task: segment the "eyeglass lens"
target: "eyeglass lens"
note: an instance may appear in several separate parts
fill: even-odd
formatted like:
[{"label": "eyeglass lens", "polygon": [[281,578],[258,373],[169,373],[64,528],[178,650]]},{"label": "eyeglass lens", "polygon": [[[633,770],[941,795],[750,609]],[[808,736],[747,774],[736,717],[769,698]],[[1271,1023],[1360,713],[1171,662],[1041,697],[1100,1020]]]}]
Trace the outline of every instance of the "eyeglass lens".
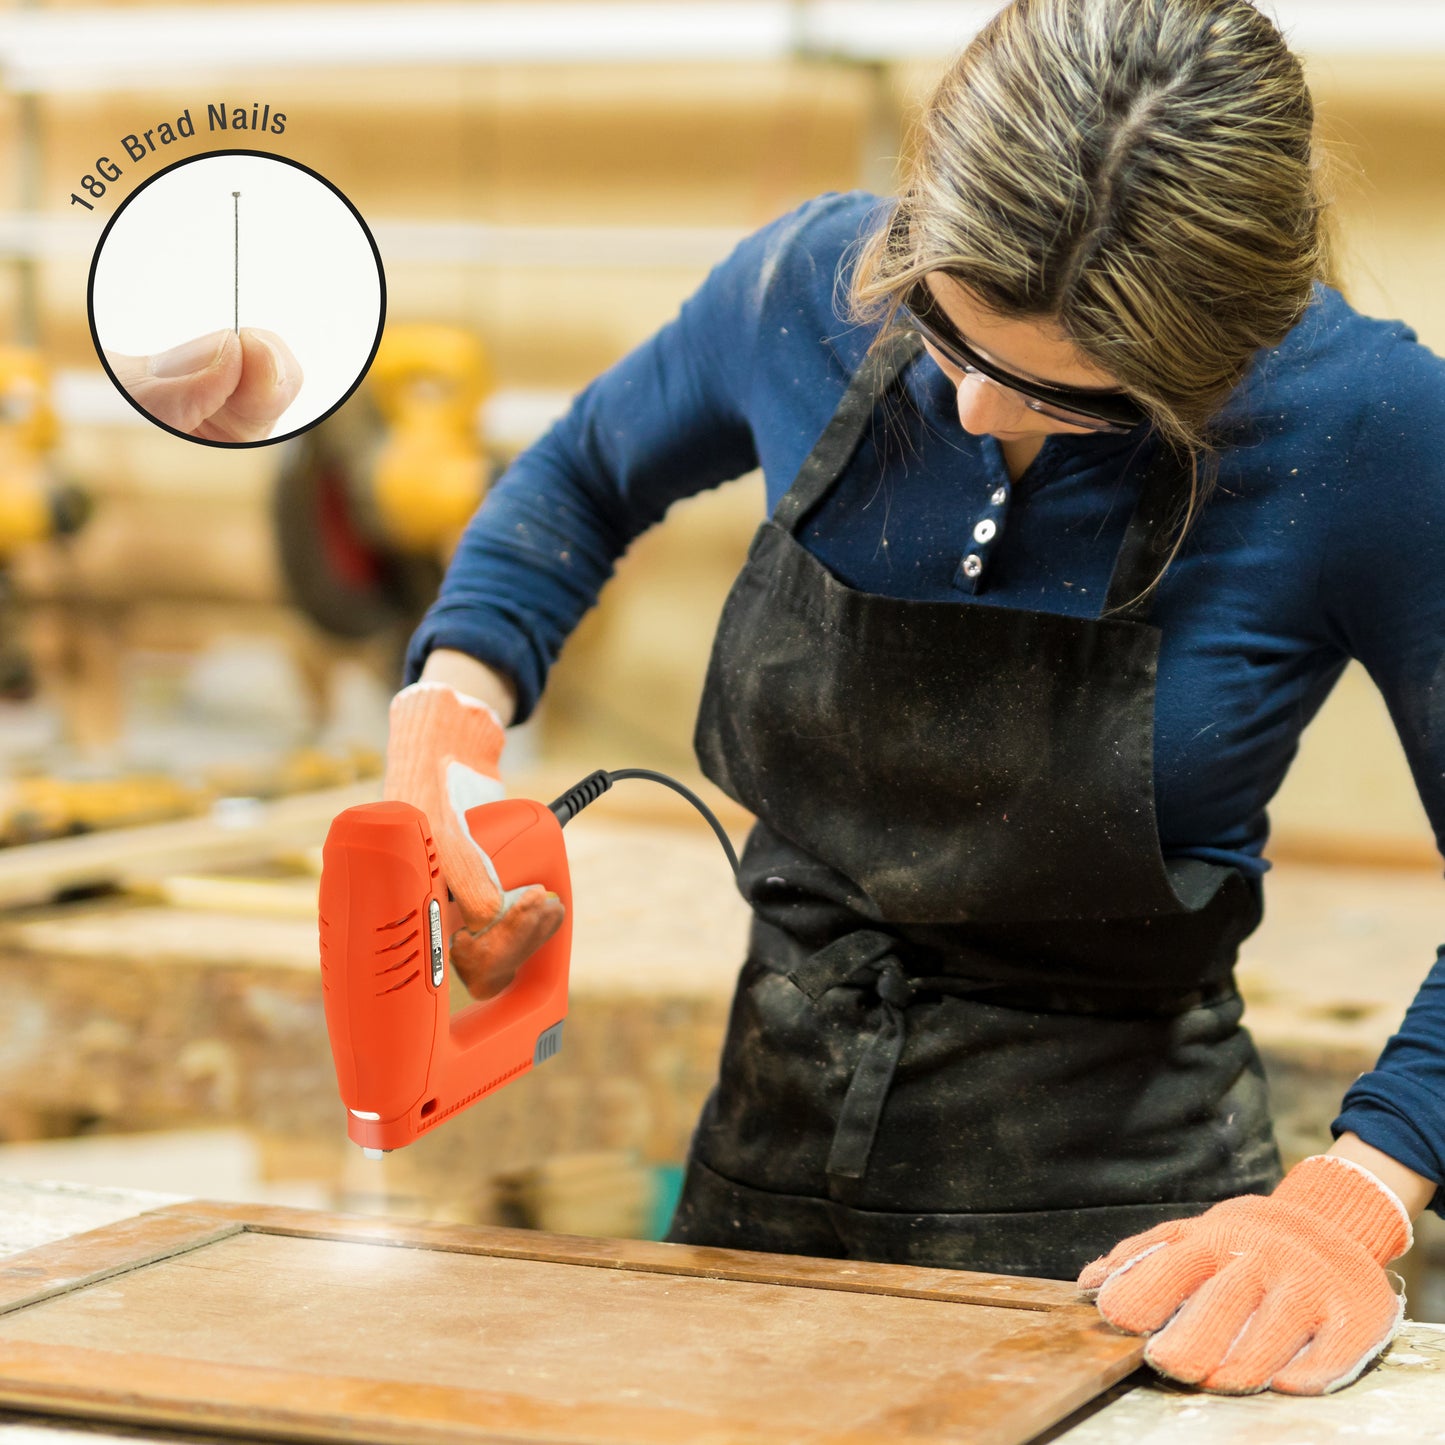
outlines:
[{"label": "eyeglass lens", "polygon": [[[1036,413],[1090,430],[1113,432],[1127,432],[1144,419],[1144,414],[1125,393],[1090,395],[1075,405],[1073,396],[1057,399],[1040,393],[1040,387],[1018,378],[986,361],[967,344],[938,307],[928,287],[920,280],[908,294],[903,308],[920,333],[953,364],[968,373],[980,374],[1017,395]],[[1065,388],[1047,388],[1052,392],[1066,392]]]}]

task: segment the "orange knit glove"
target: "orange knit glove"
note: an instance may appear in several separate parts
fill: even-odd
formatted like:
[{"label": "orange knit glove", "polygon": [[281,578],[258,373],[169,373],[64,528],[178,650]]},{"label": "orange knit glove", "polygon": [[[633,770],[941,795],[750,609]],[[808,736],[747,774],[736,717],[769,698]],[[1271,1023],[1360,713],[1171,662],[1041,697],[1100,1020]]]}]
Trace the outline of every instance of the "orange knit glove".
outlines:
[{"label": "orange knit glove", "polygon": [[1412,1233],[1408,1212],[1393,1192],[1370,1172],[1338,1156],[1318,1155],[1298,1163],[1269,1197],[1249,1195],[1223,1201],[1196,1218],[1169,1222],[1130,1238],[1084,1269],[1078,1281],[1110,1323],[1128,1333],[1151,1335],[1144,1357],[1160,1374],[1219,1393],[1244,1394],[1269,1389],[1288,1394],[1324,1394],[1349,1384],[1392,1339],[1403,1316],[1404,1298],[1393,1293],[1384,1265],[1410,1249]]},{"label": "orange knit glove", "polygon": [[407,801],[425,812],[431,826],[443,878],[453,894],[466,925],[448,940],[451,960],[469,993],[480,999],[496,995],[510,982],[525,959],[559,927],[564,913],[559,899],[538,883],[503,891],[491,861],[470,835],[464,817],[469,809],[505,796],[497,773],[505,736],[500,720],[489,706],[438,682],[417,682],[399,692],[391,702],[384,799]]}]

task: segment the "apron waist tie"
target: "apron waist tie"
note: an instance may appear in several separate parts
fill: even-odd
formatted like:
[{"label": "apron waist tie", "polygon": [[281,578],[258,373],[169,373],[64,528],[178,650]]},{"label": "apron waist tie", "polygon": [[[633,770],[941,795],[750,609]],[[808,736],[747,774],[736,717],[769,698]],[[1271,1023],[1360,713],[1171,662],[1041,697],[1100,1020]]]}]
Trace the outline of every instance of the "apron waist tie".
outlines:
[{"label": "apron waist tie", "polygon": [[1068,1012],[1111,1012],[1121,1006],[1134,1015],[1173,1014],[1221,999],[1235,991],[1232,977],[1185,990],[1117,990],[1107,1001],[1098,994],[1087,997],[1040,988],[1019,988],[1008,983],[955,976],[910,979],[896,954],[898,940],[874,929],[849,932],[811,955],[785,976],[815,1003],[836,987],[853,987],[873,992],[882,1008],[879,1027],[865,1045],[843,1099],[826,1167],[828,1177],[855,1181],[864,1177],[885,1104],[906,1042],[906,1011],[920,992],[982,998],[1007,1006],[1059,1007]]},{"label": "apron waist tie", "polygon": [[851,1077],[840,1111],[826,1167],[829,1177],[855,1180],[863,1177],[906,1036],[905,1012],[916,993],[894,952],[895,940],[877,931],[863,930],[848,934],[810,956],[787,977],[816,1003],[830,989],[846,986],[872,989],[883,1008],[879,1029],[867,1043]]}]

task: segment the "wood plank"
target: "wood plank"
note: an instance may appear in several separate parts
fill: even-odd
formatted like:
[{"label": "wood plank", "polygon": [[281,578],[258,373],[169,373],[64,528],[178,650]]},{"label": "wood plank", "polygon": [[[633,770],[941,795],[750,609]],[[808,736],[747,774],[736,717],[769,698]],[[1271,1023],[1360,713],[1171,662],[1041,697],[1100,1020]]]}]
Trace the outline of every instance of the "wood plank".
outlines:
[{"label": "wood plank", "polygon": [[[101,1420],[230,1433],[243,1427],[248,1438],[259,1435],[297,1441],[340,1441],[382,1445],[515,1445],[519,1442],[545,1442],[549,1445],[676,1445],[683,1440],[709,1445],[786,1445],[809,1438],[793,1432],[738,1427],[734,1422],[718,1430],[684,1412],[590,1404],[583,1422],[575,1409],[496,1391],[315,1375],[276,1369],[189,1362],[180,1370],[174,1357],[6,1341],[0,1357],[0,1399],[13,1408]],[[122,1360],[131,1383],[129,1397],[119,1396],[113,1384]]]},{"label": "wood plank", "polygon": [[153,880],[128,880],[128,892],[135,896],[155,899],[173,910],[230,913],[238,915],[301,919],[309,923],[315,923],[318,904],[318,885],[315,876],[296,880],[208,875],[176,874]]},{"label": "wood plank", "polygon": [[[945,1438],[967,1440],[972,1445],[1006,1445],[1006,1441],[1029,1438],[1059,1421],[1058,1406],[1067,1397],[1069,1412],[1085,1405],[1102,1391],[1134,1372],[1140,1361],[1117,1352],[1118,1334],[1103,1322],[1092,1304],[1068,1307],[1077,1324],[1070,1332],[1055,1327],[1020,1330],[972,1357],[967,1370],[954,1371],[918,1401],[883,1412],[846,1436],[846,1445],[870,1445],[874,1442]],[[1075,1387],[1043,1400],[1033,1390],[1038,1380],[1074,1375]],[[1093,1361],[1093,1369],[1086,1377],[1077,1373],[1082,1359]]]},{"label": "wood plank", "polygon": [[1075,1308],[1080,1297],[1070,1282],[914,1266],[846,1262],[700,1246],[561,1235],[489,1226],[462,1226],[426,1221],[396,1220],[242,1203],[191,1201],[174,1208],[188,1218],[205,1217],[219,1227],[232,1224],[277,1235],[476,1254],[542,1262],[887,1295],[897,1297],[1045,1311]]},{"label": "wood plank", "polygon": [[335,814],[350,806],[380,798],[380,782],[374,780],[255,804],[232,813],[96,833],[26,845],[0,853],[0,908],[45,901],[62,889],[103,885],[127,878],[154,878],[203,866],[217,867],[264,859],[279,848],[325,832]]},{"label": "wood plank", "polygon": [[1066,1284],[895,1266],[369,1219],[260,1207],[188,1201],[11,1259],[31,1297],[0,1317],[0,1403],[67,1414],[310,1440],[577,1442],[582,1445],[724,1440],[753,1445],[886,1439],[922,1444],[967,1438],[1003,1445],[1026,1439],[1138,1365],[1143,1342],[1109,1331]]},{"label": "wood plank", "polygon": [[0,1316],[73,1290],[87,1288],[114,1276],[213,1243],[244,1231],[241,1222],[180,1206],[169,1206],[118,1222],[0,1261]]}]

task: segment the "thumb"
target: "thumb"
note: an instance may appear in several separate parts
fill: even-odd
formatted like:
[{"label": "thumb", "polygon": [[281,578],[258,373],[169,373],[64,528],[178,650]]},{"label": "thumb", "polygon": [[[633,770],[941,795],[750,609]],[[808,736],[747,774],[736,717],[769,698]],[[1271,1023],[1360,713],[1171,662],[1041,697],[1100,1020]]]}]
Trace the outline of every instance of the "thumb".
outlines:
[{"label": "thumb", "polygon": [[239,338],[229,329],[199,337],[152,356],[131,356],[106,350],[105,358],[115,379],[136,404],[161,423],[189,435],[224,405],[240,380],[242,352]]},{"label": "thumb", "polygon": [[450,960],[471,996],[478,999],[494,996],[510,983],[526,960],[561,927],[565,916],[561,899],[538,884],[511,890],[497,919],[483,931],[457,930],[450,940]]},{"label": "thumb", "polygon": [[275,332],[243,327],[240,336],[241,361],[237,383],[221,405],[211,412],[197,432],[203,439],[237,443],[252,442],[270,437],[279,419],[295,399],[303,383],[302,369],[292,351]]},{"label": "thumb", "polygon": [[1128,1237],[1117,1244],[1105,1255],[1087,1264],[1076,1281],[1080,1290],[1090,1294],[1098,1291],[1112,1274],[1130,1267],[1165,1244],[1177,1241],[1187,1221],[1167,1221],[1139,1234]]}]

